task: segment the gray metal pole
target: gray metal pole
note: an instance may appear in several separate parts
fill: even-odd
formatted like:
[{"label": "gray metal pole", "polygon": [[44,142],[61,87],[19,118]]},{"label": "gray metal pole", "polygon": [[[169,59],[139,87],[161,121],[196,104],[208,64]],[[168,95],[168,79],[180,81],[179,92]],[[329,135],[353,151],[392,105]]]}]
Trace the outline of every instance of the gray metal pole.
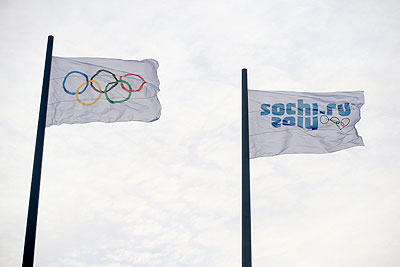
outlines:
[{"label": "gray metal pole", "polygon": [[250,191],[250,173],[249,150],[249,134],[248,111],[248,94],[247,73],[247,69],[242,69],[242,267],[252,267],[251,246],[251,214]]},{"label": "gray metal pole", "polygon": [[39,199],[40,183],[42,163],[43,148],[45,131],[48,96],[50,77],[53,44],[54,36],[48,36],[47,50],[46,55],[44,74],[39,115],[35,150],[33,168],[29,204],[25,238],[23,259],[22,266],[25,267],[32,267],[34,261],[35,239],[36,236],[37,220]]}]

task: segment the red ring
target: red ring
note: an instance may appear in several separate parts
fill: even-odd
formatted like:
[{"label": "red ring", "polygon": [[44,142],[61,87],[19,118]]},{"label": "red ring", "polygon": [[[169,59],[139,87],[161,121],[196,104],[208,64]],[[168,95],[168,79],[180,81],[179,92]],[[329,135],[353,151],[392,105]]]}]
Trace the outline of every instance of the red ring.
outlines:
[{"label": "red ring", "polygon": [[[347,118],[343,118],[340,123],[341,123],[342,126],[345,127],[348,125],[349,125],[350,121],[350,119],[346,117]],[[345,126],[343,121],[347,119],[348,120],[346,125]]]},{"label": "red ring", "polygon": [[131,89],[133,90],[130,90],[124,87],[123,83],[121,83],[121,85],[122,89],[123,89],[128,92],[137,92],[141,91],[143,87],[146,82],[141,76],[137,74],[132,74],[130,73],[123,76],[120,76],[120,80],[122,80],[122,77],[132,76],[136,76],[140,78],[143,82],[137,90]]}]

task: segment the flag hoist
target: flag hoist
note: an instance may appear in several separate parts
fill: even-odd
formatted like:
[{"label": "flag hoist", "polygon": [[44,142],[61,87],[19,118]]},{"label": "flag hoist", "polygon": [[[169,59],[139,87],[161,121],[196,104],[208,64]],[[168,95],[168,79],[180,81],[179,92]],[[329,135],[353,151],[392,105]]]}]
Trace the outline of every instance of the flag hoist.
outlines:
[{"label": "flag hoist", "polygon": [[355,125],[361,118],[360,110],[364,103],[364,91],[325,92],[321,93],[286,91],[270,91],[248,90],[247,81],[247,70],[242,68],[242,267],[250,267],[252,263],[251,256],[251,223],[250,200],[250,170],[249,160],[254,158],[274,156],[284,154],[301,154],[310,153],[314,154],[329,153],[357,146],[364,146],[362,137],[358,135]]},{"label": "flag hoist", "polygon": [[155,59],[135,60],[126,60],[107,58],[69,58],[52,56],[53,44],[54,37],[49,35],[48,40],[39,116],[31,186],[22,267],[33,267],[39,196],[41,171],[45,128],[53,125],[98,122],[104,123],[134,121],[151,122],[159,119],[161,114],[161,106],[157,96],[159,89],[159,82],[157,74],[158,63]]}]

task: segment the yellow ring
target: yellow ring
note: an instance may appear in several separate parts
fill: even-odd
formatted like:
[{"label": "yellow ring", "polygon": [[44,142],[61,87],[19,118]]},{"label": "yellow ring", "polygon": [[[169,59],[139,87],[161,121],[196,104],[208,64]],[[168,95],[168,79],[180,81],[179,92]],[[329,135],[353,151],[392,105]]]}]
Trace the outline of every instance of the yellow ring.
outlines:
[{"label": "yellow ring", "polygon": [[[325,125],[329,127],[330,126],[336,125],[334,124],[336,123],[330,120],[328,120],[328,121]],[[330,123],[332,124],[327,124]]]},{"label": "yellow ring", "polygon": [[85,103],[80,100],[78,96],[79,92],[80,89],[88,83],[90,82],[94,82],[98,87],[100,91],[102,91],[101,88],[100,84],[96,81],[94,80],[90,80],[87,82],[85,82],[80,85],[77,89],[75,95],[76,99],[79,103],[83,105],[88,106],[95,104],[101,97],[102,96],[102,92],[100,92],[99,96],[91,103]]}]

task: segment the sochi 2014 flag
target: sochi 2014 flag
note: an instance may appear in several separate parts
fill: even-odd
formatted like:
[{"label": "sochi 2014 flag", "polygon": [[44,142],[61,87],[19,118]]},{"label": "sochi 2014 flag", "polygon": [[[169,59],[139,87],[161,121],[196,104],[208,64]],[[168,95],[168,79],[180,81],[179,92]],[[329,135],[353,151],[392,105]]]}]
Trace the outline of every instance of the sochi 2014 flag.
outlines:
[{"label": "sochi 2014 flag", "polygon": [[140,61],[103,58],[66,58],[53,56],[52,61],[48,104],[46,126],[59,125],[64,123],[69,124],[95,122],[105,122],[138,121],[149,122],[159,119],[161,112],[161,106],[157,96],[159,89],[159,81],[157,75],[158,62],[152,59],[148,59]]},{"label": "sochi 2014 flag", "polygon": [[282,154],[316,153],[328,153],[356,146],[364,146],[363,139],[358,135],[355,125],[360,119],[360,109],[364,102],[364,96],[363,91],[355,91],[324,93],[277,91],[265,91],[249,90],[249,126],[250,158],[264,157]]}]

